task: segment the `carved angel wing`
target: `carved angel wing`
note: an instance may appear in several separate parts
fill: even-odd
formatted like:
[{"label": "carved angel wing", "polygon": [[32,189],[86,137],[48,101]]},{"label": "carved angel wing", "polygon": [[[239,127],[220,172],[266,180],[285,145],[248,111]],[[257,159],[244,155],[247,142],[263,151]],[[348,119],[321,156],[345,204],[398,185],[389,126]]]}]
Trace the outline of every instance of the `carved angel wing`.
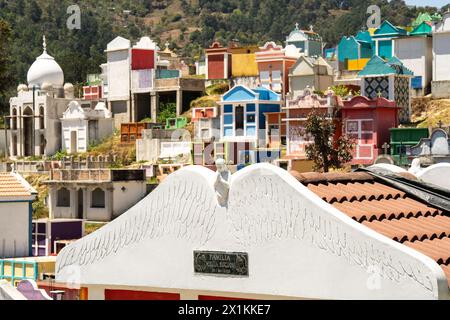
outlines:
[{"label": "carved angel wing", "polygon": [[217,199],[212,185],[216,176],[211,170],[200,167],[190,167],[171,175],[149,195],[115,220],[98,230],[63,249],[57,259],[57,273],[65,267],[76,263],[81,266],[91,264],[116,253],[128,246],[145,240],[159,238],[163,236],[170,236],[200,245],[206,242],[213,233],[216,211],[218,206]]}]

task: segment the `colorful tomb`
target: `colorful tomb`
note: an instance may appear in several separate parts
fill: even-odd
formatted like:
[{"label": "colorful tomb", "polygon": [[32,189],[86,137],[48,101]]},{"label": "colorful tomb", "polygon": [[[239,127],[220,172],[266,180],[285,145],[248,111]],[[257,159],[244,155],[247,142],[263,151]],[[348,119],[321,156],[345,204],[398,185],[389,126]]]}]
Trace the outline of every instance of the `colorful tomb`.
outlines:
[{"label": "colorful tomb", "polygon": [[265,132],[266,128],[266,119],[264,114],[267,112],[279,112],[281,109],[281,103],[280,95],[271,90],[261,87],[253,89],[240,85],[233,88],[223,95],[221,102],[221,141],[245,142],[249,142],[257,147],[261,146],[265,146],[266,142]]},{"label": "colorful tomb", "polygon": [[358,96],[344,102],[344,106],[340,109],[343,121],[343,133],[353,139],[354,145],[352,165],[371,165],[379,155],[383,154],[383,144],[389,142],[389,129],[394,128],[398,126],[398,108],[395,101],[390,101],[381,97],[372,99],[362,96]]},{"label": "colorful tomb", "polygon": [[385,60],[378,56],[373,56],[362,71],[358,75],[361,79],[361,94],[371,99],[382,97],[389,100],[393,100],[399,108],[399,119],[401,123],[407,123],[410,121],[411,109],[411,100],[410,93],[411,79],[413,76],[413,72],[404,66],[402,62],[397,58],[395,57]]}]

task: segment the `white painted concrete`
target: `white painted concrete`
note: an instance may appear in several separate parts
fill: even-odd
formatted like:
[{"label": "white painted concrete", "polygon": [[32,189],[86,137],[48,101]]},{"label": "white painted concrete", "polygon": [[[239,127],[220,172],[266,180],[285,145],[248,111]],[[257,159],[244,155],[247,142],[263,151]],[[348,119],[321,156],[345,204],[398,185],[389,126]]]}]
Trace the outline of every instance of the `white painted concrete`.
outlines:
[{"label": "white painted concrete", "polygon": [[404,65],[414,73],[414,76],[422,76],[422,87],[423,89],[429,85],[432,79],[432,62],[433,58],[432,51],[432,37],[422,37],[424,36],[413,37],[412,36],[394,39],[395,47],[395,55],[401,60]]},{"label": "white painted concrete", "polygon": [[443,81],[450,80],[450,12],[448,12],[443,15],[443,19],[439,22],[433,26],[433,81]]},{"label": "white painted concrete", "polygon": [[[243,169],[232,176],[227,207],[219,207],[214,184],[217,174],[203,167],[190,166],[174,172],[153,192],[123,215],[97,231],[63,249],[57,258],[56,275],[58,283],[73,280],[74,267],[79,273],[79,282],[87,287],[98,286],[96,297],[102,298],[101,288],[116,286],[137,289],[146,287],[203,290],[304,298],[359,299],[445,299],[449,293],[447,280],[441,268],[431,259],[356,222],[321,199],[284,170],[268,164],[256,164]],[[247,252],[249,256],[249,277],[215,276],[195,274],[193,268],[193,250],[202,250]]]},{"label": "white painted concrete", "polygon": [[430,166],[418,172],[416,175],[418,178],[425,182],[430,183],[443,188],[450,190],[450,163],[439,163]]},{"label": "white painted concrete", "polygon": [[30,231],[29,202],[0,202],[0,258],[24,257],[29,255],[30,235]]}]

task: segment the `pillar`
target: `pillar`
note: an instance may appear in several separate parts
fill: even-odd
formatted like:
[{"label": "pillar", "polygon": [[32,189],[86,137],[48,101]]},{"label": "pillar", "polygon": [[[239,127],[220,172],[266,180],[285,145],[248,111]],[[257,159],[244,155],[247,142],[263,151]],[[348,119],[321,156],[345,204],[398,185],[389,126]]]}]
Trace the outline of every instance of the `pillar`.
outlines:
[{"label": "pillar", "polygon": [[229,56],[227,52],[224,55],[224,79],[229,79],[227,78],[231,75],[229,75],[228,72]]},{"label": "pillar", "polygon": [[183,93],[181,89],[178,89],[176,95],[176,109],[177,117],[178,117],[182,114],[183,106]]},{"label": "pillar", "polygon": [[86,187],[82,189],[83,195],[83,219],[88,219],[87,215],[88,209],[88,198],[89,194]]},{"label": "pillar", "polygon": [[76,219],[77,217],[78,209],[78,205],[77,188],[75,187],[68,187],[68,188],[70,192],[70,211],[72,214],[73,215],[69,218],[73,218]]},{"label": "pillar", "polygon": [[151,95],[151,117],[153,122],[157,122],[157,118],[159,109],[159,94],[156,92],[152,92]]},{"label": "pillar", "polygon": [[132,93],[131,94],[131,103],[130,114],[130,118],[131,122],[136,122],[137,120],[137,108],[136,95]]}]

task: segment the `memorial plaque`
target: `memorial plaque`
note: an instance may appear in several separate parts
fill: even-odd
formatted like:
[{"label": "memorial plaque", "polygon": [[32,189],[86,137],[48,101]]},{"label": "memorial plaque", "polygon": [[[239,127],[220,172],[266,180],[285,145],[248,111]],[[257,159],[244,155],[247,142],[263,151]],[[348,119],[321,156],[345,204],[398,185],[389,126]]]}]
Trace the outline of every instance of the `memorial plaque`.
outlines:
[{"label": "memorial plaque", "polygon": [[249,275],[248,266],[248,254],[240,252],[229,252],[207,251],[194,251],[194,269],[195,273],[210,274],[224,275],[247,276]]}]

